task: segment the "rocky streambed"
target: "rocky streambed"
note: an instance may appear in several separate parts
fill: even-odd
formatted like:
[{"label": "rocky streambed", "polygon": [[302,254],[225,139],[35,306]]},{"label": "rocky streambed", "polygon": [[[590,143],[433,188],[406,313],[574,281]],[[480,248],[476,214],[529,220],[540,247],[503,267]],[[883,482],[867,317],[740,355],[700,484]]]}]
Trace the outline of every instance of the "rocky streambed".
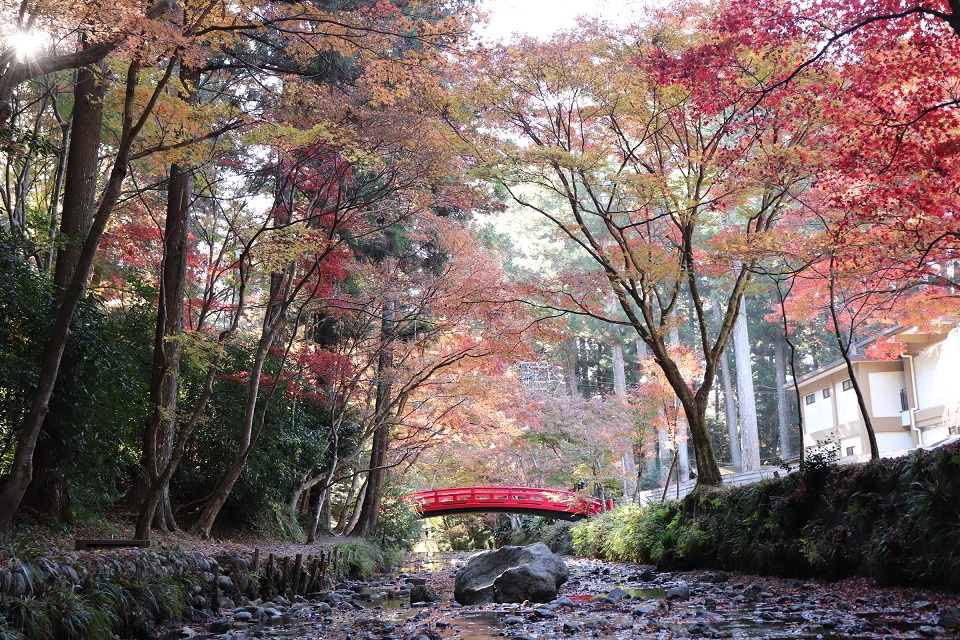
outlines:
[{"label": "rocky streambed", "polygon": [[466,561],[463,553],[433,559],[434,565],[414,564],[395,574],[337,584],[335,589],[289,599],[279,596],[214,613],[208,610],[197,624],[173,628],[161,637],[236,640],[256,638],[363,640],[433,640],[453,638],[468,640],[509,637],[518,639],[569,638],[941,638],[960,637],[960,597],[906,589],[880,588],[865,580],[850,580],[834,583],[761,577],[722,572],[663,573],[644,566],[566,558],[572,576],[554,602],[461,606],[450,600],[455,572]]}]

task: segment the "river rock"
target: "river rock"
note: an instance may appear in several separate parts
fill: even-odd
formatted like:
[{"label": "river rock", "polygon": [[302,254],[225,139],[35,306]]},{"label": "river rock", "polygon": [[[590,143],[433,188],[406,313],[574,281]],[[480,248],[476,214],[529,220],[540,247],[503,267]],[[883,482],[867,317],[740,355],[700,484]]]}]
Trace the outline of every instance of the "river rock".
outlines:
[{"label": "river rock", "polygon": [[496,602],[500,603],[528,601],[542,603],[547,603],[555,599],[559,588],[569,577],[569,572],[565,563],[542,542],[526,546],[507,546],[500,549],[476,554],[456,575],[454,596],[457,602],[468,605]]},{"label": "river rock", "polygon": [[429,603],[441,601],[441,597],[437,594],[433,588],[425,584],[421,585],[414,585],[410,591],[410,603],[422,602]]},{"label": "river rock", "polygon": [[938,621],[938,626],[953,630],[960,630],[960,608],[945,607],[940,613]]},{"label": "river rock", "polygon": [[232,629],[234,625],[233,621],[225,618],[221,618],[214,621],[209,625],[209,630],[213,633],[222,633],[228,631]]},{"label": "river rock", "polygon": [[630,594],[625,590],[619,587],[614,587],[606,596],[606,598],[611,601],[615,602],[619,600],[627,599],[631,598]]},{"label": "river rock", "polygon": [[645,568],[640,571],[633,574],[628,579],[635,582],[652,582],[655,578],[655,574],[649,568]]},{"label": "river rock", "polygon": [[564,596],[557,599],[550,603],[553,608],[564,607],[574,608],[576,605],[576,603],[568,597]]},{"label": "river rock", "polygon": [[681,584],[668,590],[665,597],[669,600],[688,600],[692,594],[689,586],[685,584]]},{"label": "river rock", "polygon": [[579,633],[583,631],[584,627],[583,623],[578,621],[568,621],[563,623],[563,633],[568,634]]},{"label": "river rock", "polygon": [[729,581],[729,573],[722,571],[716,572],[708,572],[703,574],[702,581],[707,583],[720,584],[725,583]]}]

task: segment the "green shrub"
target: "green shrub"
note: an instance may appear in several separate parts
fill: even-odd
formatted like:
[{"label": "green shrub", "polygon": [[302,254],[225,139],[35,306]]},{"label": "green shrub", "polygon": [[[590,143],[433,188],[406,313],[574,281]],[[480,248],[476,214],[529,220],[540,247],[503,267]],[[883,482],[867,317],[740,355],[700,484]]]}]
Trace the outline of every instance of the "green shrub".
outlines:
[{"label": "green shrub", "polygon": [[442,550],[451,551],[463,551],[490,548],[495,538],[495,521],[487,514],[468,514],[441,517],[436,525],[438,544]]},{"label": "green shrub", "polygon": [[575,551],[580,555],[635,562],[652,562],[675,568],[710,567],[788,576],[816,576],[833,579],[854,575],[871,576],[882,582],[960,590],[960,462],[960,446],[919,452],[908,457],[840,467],[814,457],[799,472],[778,480],[765,481],[742,488],[717,490],[687,496],[681,503],[673,502],[639,509],[631,504],[573,526],[572,535]]},{"label": "green shrub", "polygon": [[495,529],[494,538],[496,546],[515,545],[525,545],[541,542],[547,545],[554,553],[567,554],[573,553],[573,547],[571,535],[571,524],[566,521],[531,515],[512,515],[498,517]]},{"label": "green shrub", "polygon": [[383,549],[406,552],[412,550],[415,544],[419,541],[422,528],[421,522],[412,508],[402,500],[403,493],[398,485],[388,484],[384,490],[379,516],[373,538],[374,542]]},{"label": "green shrub", "polygon": [[401,554],[395,550],[383,548],[371,541],[360,539],[355,539],[335,544],[334,549],[339,553],[340,561],[333,566],[335,579],[347,578],[358,579],[367,577],[377,572],[388,570]]}]

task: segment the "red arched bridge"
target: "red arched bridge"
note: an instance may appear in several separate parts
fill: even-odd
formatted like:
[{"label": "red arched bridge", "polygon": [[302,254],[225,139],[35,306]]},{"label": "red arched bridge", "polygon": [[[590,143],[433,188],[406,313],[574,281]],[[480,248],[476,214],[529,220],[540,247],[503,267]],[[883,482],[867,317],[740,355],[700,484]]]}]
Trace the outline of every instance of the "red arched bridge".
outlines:
[{"label": "red arched bridge", "polygon": [[413,507],[420,519],[462,513],[487,512],[520,513],[573,521],[603,512],[605,507],[612,508],[611,500],[606,506],[598,499],[587,499],[573,492],[551,489],[520,487],[468,487],[425,491],[405,496],[404,500]]}]

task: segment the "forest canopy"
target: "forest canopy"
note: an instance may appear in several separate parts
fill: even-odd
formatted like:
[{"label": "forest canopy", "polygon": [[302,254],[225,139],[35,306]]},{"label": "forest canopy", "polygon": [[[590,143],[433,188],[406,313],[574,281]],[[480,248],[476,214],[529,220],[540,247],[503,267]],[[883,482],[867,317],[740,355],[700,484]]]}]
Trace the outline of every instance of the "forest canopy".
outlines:
[{"label": "forest canopy", "polygon": [[[605,497],[662,485],[673,471],[706,487],[721,483],[721,466],[749,469],[802,454],[799,400],[787,382],[840,358],[865,409],[852,362],[866,341],[893,327],[955,326],[960,136],[960,21],[949,2],[682,2],[637,11],[633,25],[586,20],[549,38],[480,42],[472,30],[483,6],[467,0],[410,0],[225,3],[218,1],[0,2],[0,209],[0,433],[0,530],[26,508],[60,522],[120,504],[136,515],[136,536],[183,527],[208,536],[215,525],[266,526],[310,539],[327,532],[375,536],[384,502],[429,486],[501,483],[579,489]],[[890,359],[902,354],[879,340],[871,356]],[[880,452],[868,419],[871,455]]]}]

